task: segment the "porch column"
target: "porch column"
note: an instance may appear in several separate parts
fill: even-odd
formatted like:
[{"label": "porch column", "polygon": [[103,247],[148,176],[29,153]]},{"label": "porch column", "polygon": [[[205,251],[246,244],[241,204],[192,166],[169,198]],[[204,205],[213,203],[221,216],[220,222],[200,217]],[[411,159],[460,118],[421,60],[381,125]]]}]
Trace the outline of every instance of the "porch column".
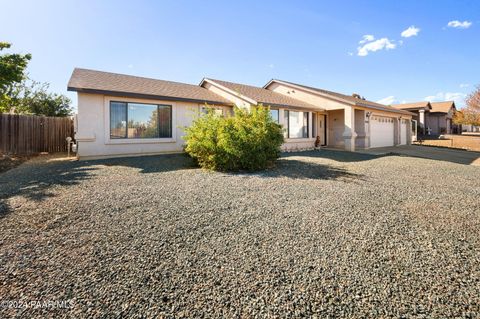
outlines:
[{"label": "porch column", "polygon": [[401,134],[401,118],[394,118],[394,144],[395,146],[400,144]]},{"label": "porch column", "polygon": [[411,145],[412,141],[412,121],[409,119],[405,120],[407,121],[407,139],[406,143],[407,145]]},{"label": "porch column", "polygon": [[419,125],[421,129],[421,134],[424,135],[425,135],[425,110],[419,110]]},{"label": "porch column", "polygon": [[308,137],[311,138],[315,138],[315,136],[313,136],[313,128],[314,124],[312,120],[313,120],[313,112],[308,112]]},{"label": "porch column", "polygon": [[345,147],[345,150],[350,151],[355,151],[355,141],[356,137],[355,128],[355,112],[354,108],[350,106],[346,106],[344,110],[344,131],[343,135]]}]

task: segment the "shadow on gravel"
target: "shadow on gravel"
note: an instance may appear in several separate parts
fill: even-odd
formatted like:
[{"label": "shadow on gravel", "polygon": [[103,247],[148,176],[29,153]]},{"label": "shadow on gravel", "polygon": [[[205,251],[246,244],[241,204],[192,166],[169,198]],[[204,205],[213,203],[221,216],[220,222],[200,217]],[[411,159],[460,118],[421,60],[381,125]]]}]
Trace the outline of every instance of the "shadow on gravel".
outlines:
[{"label": "shadow on gravel", "polygon": [[324,158],[329,159],[340,162],[358,162],[371,160],[379,158],[386,155],[375,155],[358,153],[354,152],[350,152],[339,150],[315,150],[313,151],[306,151],[298,152],[282,153],[281,157],[284,158],[300,156],[303,157],[320,158]]},{"label": "shadow on gravel", "polygon": [[[64,186],[66,187],[77,184],[84,180],[88,179],[91,172],[96,169],[82,162],[74,161],[61,161],[49,163],[28,163],[18,168],[6,172],[0,175],[0,219],[4,217],[13,210],[7,203],[7,199],[14,196],[20,196],[35,201],[42,201],[55,196],[50,190],[53,186]],[[68,192],[68,187],[63,190]],[[75,194],[71,194],[73,199]]]},{"label": "shadow on gravel", "polygon": [[364,176],[359,174],[352,173],[345,169],[337,167],[292,159],[281,159],[278,160],[276,167],[257,175],[261,177],[271,178],[284,177],[295,179],[311,179],[334,180],[352,181],[357,180],[364,180]]},{"label": "shadow on gravel", "polygon": [[139,169],[141,173],[156,173],[198,168],[195,164],[192,158],[185,154],[166,154],[162,155],[157,155],[138,157],[132,157],[116,158],[101,160],[94,160],[82,162],[86,164],[112,166],[121,166]]}]

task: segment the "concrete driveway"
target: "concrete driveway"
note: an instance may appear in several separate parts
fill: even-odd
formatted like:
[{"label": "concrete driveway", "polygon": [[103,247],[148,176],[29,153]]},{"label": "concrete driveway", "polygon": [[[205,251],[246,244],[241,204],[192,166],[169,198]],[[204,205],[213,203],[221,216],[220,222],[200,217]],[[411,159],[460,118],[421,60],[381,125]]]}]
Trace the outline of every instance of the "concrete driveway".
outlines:
[{"label": "concrete driveway", "polygon": [[446,161],[460,164],[480,166],[480,152],[468,151],[452,149],[411,145],[403,145],[400,146],[377,148],[366,150],[362,150],[357,152],[374,155],[378,155],[391,154],[391,153],[408,156],[425,158],[442,161]]}]

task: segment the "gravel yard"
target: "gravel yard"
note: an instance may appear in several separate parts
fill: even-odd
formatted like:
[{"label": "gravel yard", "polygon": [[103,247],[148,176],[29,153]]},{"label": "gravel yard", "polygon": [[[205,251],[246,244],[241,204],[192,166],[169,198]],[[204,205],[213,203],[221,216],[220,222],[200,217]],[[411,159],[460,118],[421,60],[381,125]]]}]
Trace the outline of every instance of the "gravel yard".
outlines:
[{"label": "gravel yard", "polygon": [[434,318],[457,317],[474,318],[480,315],[480,167],[416,158],[393,156],[378,157],[334,151],[289,153],[279,161],[277,167],[261,173],[241,174],[214,173],[193,168],[187,156],[175,155],[81,162],[73,161],[30,161],[0,175],[0,318],[13,316],[32,317],[198,317],[377,317]]}]

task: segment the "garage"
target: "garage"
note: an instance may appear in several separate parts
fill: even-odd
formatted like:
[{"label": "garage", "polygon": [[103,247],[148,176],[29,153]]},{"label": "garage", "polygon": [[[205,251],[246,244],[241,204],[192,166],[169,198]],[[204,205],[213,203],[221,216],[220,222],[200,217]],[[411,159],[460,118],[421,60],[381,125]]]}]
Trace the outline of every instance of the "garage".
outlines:
[{"label": "garage", "polygon": [[401,129],[400,134],[401,138],[400,143],[402,145],[406,145],[407,143],[408,130],[409,128],[408,121],[404,119],[402,119],[401,122]]},{"label": "garage", "polygon": [[394,145],[394,119],[389,117],[377,116],[375,115],[371,117],[370,128],[370,147],[374,148],[375,147],[385,147]]}]

